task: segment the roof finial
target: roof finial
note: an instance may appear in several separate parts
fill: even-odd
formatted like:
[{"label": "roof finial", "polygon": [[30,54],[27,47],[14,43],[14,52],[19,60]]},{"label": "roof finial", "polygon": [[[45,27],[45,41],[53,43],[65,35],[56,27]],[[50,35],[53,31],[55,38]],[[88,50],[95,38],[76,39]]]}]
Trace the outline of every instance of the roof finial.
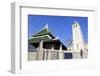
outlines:
[{"label": "roof finial", "polygon": [[76,24],[77,22],[75,19],[74,23]]},{"label": "roof finial", "polygon": [[59,39],[59,36],[57,36],[56,39]]},{"label": "roof finial", "polygon": [[45,27],[46,28],[48,28],[48,22]]}]

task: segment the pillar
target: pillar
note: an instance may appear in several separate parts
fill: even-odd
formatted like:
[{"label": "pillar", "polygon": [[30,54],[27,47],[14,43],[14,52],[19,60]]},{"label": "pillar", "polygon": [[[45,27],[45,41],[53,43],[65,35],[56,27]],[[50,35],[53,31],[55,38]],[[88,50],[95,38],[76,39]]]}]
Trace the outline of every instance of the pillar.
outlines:
[{"label": "pillar", "polygon": [[48,53],[47,49],[44,49],[44,55],[43,53],[44,57],[43,56],[44,60],[47,60],[47,51]]},{"label": "pillar", "polygon": [[38,60],[43,60],[43,40],[41,40],[39,44],[38,56]]},{"label": "pillar", "polygon": [[59,59],[64,59],[64,55],[62,51],[62,44],[60,45],[59,54]]},{"label": "pillar", "polygon": [[54,50],[54,46],[52,46],[50,50],[48,52],[48,60],[52,60],[52,51]]}]

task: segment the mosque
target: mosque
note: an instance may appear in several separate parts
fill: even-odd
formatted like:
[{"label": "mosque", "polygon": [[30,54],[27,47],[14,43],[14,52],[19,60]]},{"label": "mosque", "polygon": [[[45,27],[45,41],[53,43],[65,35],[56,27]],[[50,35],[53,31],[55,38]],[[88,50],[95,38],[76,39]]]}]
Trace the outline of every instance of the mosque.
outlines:
[{"label": "mosque", "polygon": [[84,40],[80,25],[79,24],[77,21],[74,21],[73,25],[72,23],[72,38],[73,40],[68,42],[70,43],[68,45],[70,46],[65,46],[60,40],[59,38],[54,36],[54,35],[50,30],[48,26],[48,24],[42,29],[38,32],[32,35],[32,38],[28,39],[28,59],[29,61],[36,60],[55,60],[59,59],[57,60],[62,59],[78,59],[87,58],[88,54],[88,48],[87,44],[88,45]]}]

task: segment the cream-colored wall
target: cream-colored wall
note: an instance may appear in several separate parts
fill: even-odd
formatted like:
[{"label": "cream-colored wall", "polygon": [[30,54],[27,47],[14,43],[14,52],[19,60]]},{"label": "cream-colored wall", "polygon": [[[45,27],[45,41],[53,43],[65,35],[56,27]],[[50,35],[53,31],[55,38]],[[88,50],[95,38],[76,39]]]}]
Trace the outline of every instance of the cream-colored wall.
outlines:
[{"label": "cream-colored wall", "polygon": [[[57,59],[64,59],[64,53],[62,51],[59,51],[59,50],[44,49],[43,51],[37,51],[37,52],[28,52],[28,59],[29,61],[32,61],[32,60],[57,60]],[[58,58],[57,58],[57,51],[58,51]],[[44,59],[43,59],[43,56],[44,56]],[[41,54],[40,56],[39,54]],[[43,52],[43,51],[45,51]],[[43,54],[44,53],[44,54]]]},{"label": "cream-colored wall", "polygon": [[29,61],[36,60],[37,60],[37,53],[39,52],[28,52],[28,59]]}]

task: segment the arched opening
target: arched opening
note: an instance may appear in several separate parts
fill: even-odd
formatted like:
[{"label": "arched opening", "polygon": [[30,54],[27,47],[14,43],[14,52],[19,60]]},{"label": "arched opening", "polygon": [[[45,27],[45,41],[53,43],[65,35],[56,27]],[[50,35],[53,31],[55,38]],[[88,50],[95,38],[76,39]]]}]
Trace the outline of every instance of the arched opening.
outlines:
[{"label": "arched opening", "polygon": [[80,55],[82,59],[83,57],[83,50],[80,50]]}]

